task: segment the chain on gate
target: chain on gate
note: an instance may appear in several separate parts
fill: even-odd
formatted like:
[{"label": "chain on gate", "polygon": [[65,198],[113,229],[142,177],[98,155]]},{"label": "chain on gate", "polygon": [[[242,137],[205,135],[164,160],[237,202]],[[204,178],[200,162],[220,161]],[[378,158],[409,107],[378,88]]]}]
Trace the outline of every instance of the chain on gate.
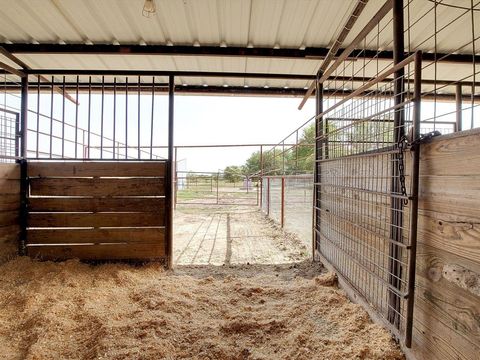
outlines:
[{"label": "chain on gate", "polygon": [[405,150],[414,148],[418,146],[422,143],[426,143],[435,137],[442,134],[437,130],[424,134],[420,134],[419,138],[414,141],[409,142],[409,136],[405,135],[402,136],[397,145],[398,151],[398,164],[399,178],[401,191],[401,195],[405,197],[403,200],[403,205],[408,205],[409,199],[407,192],[406,186],[405,175],[405,171],[404,156]]}]

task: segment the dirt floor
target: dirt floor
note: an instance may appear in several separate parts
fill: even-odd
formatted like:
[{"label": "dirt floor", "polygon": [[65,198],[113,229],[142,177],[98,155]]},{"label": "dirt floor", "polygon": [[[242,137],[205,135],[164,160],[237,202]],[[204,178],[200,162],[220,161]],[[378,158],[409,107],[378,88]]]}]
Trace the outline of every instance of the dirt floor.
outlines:
[{"label": "dirt floor", "polygon": [[174,236],[174,260],[175,264],[191,265],[270,264],[290,263],[304,260],[311,255],[311,249],[296,236],[283,231],[263,214],[257,206],[225,206],[179,205],[175,211],[174,222],[175,229]]},{"label": "dirt floor", "polygon": [[334,284],[334,276],[324,274],[320,265],[307,262],[287,265],[244,265],[235,267],[223,266],[180,266],[173,272],[164,271],[159,264],[136,267],[124,264],[88,265],[73,260],[61,263],[38,262],[25,258],[16,258],[0,266],[0,354],[2,359],[286,359],[403,359],[402,355],[385,330],[371,323],[365,311],[350,302]]}]

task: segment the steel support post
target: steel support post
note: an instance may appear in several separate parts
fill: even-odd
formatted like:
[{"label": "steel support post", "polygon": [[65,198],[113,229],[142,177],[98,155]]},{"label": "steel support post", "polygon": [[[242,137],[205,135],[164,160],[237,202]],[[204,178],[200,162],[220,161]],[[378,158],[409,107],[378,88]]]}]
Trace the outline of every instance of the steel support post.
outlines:
[{"label": "steel support post", "polygon": [[20,125],[19,131],[20,139],[20,161],[19,159],[20,167],[20,220],[19,218],[20,225],[19,244],[18,251],[19,255],[26,255],[27,231],[27,216],[28,214],[27,201],[28,181],[27,176],[27,162],[26,158],[27,152],[27,129],[28,107],[28,77],[26,76],[21,78],[21,102]]},{"label": "steel support post", "polygon": [[459,83],[457,83],[456,86],[455,98],[456,104],[456,125],[455,132],[462,131],[462,85]]},{"label": "steel support post", "polygon": [[314,156],[314,164],[313,196],[312,231],[312,257],[315,262],[315,252],[317,249],[318,239],[317,228],[320,224],[320,212],[317,208],[321,208],[321,161],[323,157],[323,140],[319,138],[324,132],[323,128],[324,124],[320,115],[323,111],[323,84],[319,82],[319,80],[323,74],[319,73],[317,75],[315,99],[316,101],[315,135]]},{"label": "steel support post", "polygon": [[165,210],[166,220],[165,235],[166,255],[168,260],[167,264],[168,268],[172,268],[173,264],[173,217],[172,194],[173,170],[174,142],[174,93],[175,89],[174,80],[175,82],[174,76],[169,76],[169,86],[168,109],[168,151],[165,187],[165,202],[166,212]]},{"label": "steel support post", "polygon": [[264,146],[260,145],[260,154],[259,152],[260,158],[260,208],[262,208],[263,204],[263,172],[264,174],[263,167],[263,147]]},{"label": "steel support post", "polygon": [[[394,66],[399,63],[405,58],[404,53],[404,27],[403,0],[394,0],[393,9],[393,44]],[[390,237],[392,241],[399,242],[403,242],[403,200],[393,196],[391,198],[391,214]],[[402,278],[400,263],[401,257],[401,248],[392,242],[389,246],[389,282],[395,289],[399,289],[401,285],[400,279]],[[388,321],[398,329],[400,326],[400,306],[401,300],[398,295],[393,291],[389,290],[388,299]],[[394,105],[398,105],[402,103],[404,98],[404,68],[400,67],[394,74]],[[391,190],[392,194],[396,194],[401,193],[400,177],[399,168],[400,154],[394,153],[391,160],[392,167],[391,174]],[[404,107],[402,106],[395,110],[394,115],[394,140],[398,145],[405,134],[404,123]]]},{"label": "steel support post", "polygon": [[281,178],[281,228],[284,228],[285,220],[285,178],[283,175]]},{"label": "steel support post", "polygon": [[[410,348],[412,344],[413,323],[415,282],[416,270],[417,227],[418,215],[419,170],[420,158],[420,145],[416,145],[413,149],[413,158],[411,184],[410,217],[410,253],[408,273],[408,293],[406,318],[405,347]],[[419,140],[420,136],[421,97],[421,82],[422,60],[422,54],[419,50],[415,55],[414,92],[414,97],[413,101],[414,105],[413,120],[413,141]]]}]

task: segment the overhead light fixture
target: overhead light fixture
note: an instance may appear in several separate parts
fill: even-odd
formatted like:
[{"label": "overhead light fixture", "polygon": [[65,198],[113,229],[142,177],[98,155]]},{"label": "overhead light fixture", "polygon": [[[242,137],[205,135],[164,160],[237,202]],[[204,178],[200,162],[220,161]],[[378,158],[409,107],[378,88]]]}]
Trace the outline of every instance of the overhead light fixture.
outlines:
[{"label": "overhead light fixture", "polygon": [[156,14],[156,7],[155,0],[145,0],[142,13],[143,16],[148,18]]}]

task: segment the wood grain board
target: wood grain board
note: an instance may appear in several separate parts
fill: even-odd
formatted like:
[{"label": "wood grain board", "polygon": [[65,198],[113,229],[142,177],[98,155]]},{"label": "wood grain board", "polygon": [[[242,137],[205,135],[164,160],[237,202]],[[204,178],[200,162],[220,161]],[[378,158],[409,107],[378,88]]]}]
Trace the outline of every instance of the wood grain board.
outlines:
[{"label": "wood grain board", "polygon": [[30,191],[32,196],[101,196],[105,197],[116,196],[160,196],[165,194],[164,178],[32,178],[30,181]]},{"label": "wood grain board", "polygon": [[27,250],[30,256],[56,260],[76,257],[89,260],[132,259],[155,259],[164,258],[166,246],[165,235],[165,162],[58,162],[33,162],[28,164],[29,180]]},{"label": "wood grain board", "polygon": [[20,166],[15,163],[2,163],[0,166],[0,262],[12,256],[17,250],[20,230],[19,221],[20,195]]},{"label": "wood grain board", "polygon": [[165,177],[166,161],[155,161],[137,162],[131,161],[123,162],[119,161],[115,162],[80,162],[71,161],[67,162],[29,162],[28,169],[28,176],[31,177],[119,177]]}]

